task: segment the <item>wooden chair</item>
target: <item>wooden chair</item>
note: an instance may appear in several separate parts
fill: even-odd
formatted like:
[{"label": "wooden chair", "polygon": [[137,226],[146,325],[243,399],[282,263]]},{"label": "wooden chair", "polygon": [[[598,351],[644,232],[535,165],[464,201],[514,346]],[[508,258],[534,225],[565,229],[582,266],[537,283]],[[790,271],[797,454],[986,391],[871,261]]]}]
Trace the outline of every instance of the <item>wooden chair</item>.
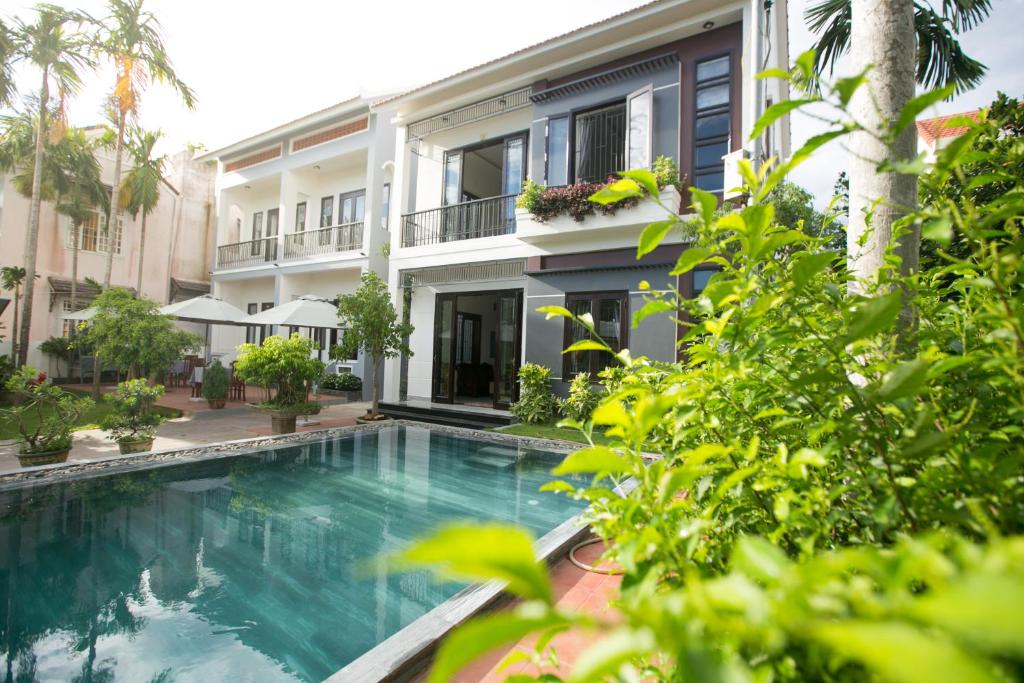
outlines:
[{"label": "wooden chair", "polygon": [[229,393],[228,400],[235,400],[246,401],[246,388],[245,383],[238,378],[235,373],[235,364],[233,361],[230,365]]}]

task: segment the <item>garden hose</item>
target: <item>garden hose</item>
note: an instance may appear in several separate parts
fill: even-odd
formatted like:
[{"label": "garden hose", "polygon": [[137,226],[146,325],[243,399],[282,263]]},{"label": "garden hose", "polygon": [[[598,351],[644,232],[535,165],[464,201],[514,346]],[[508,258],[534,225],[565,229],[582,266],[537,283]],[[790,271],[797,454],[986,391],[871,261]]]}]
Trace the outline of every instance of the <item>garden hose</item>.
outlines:
[{"label": "garden hose", "polygon": [[591,538],[575,545],[569,552],[568,557],[570,561],[579,568],[589,572],[606,575],[620,575],[625,572],[621,569],[605,569],[586,564],[578,560],[575,555],[577,551],[587,546],[603,542],[601,538]]}]

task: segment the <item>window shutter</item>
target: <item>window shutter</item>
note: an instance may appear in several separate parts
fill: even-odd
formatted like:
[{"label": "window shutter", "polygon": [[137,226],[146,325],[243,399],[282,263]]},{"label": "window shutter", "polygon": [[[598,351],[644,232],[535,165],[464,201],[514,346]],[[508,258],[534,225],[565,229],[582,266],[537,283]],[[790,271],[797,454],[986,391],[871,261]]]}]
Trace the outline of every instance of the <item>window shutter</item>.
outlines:
[{"label": "window shutter", "polygon": [[650,169],[652,165],[653,107],[653,86],[650,84],[630,94],[627,99],[627,125],[625,147],[625,157],[627,164],[627,169]]}]

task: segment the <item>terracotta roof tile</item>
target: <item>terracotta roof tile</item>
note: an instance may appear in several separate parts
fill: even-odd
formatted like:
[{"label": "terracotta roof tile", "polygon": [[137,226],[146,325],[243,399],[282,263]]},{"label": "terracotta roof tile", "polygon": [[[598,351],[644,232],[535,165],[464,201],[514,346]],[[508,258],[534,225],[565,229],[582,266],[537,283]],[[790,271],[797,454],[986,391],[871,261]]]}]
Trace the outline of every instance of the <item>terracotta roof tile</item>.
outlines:
[{"label": "terracotta roof tile", "polygon": [[919,119],[916,124],[919,137],[929,144],[940,138],[957,137],[970,130],[965,126],[947,124],[950,120],[967,117],[977,121],[980,113],[976,110],[925,119]]}]

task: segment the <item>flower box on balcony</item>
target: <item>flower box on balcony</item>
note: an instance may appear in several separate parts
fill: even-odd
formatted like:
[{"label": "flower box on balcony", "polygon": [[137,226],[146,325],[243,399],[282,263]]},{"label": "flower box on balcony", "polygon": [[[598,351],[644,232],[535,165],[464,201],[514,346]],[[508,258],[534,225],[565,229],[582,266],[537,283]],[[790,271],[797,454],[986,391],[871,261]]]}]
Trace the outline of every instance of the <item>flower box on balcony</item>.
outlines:
[{"label": "flower box on balcony", "polygon": [[581,221],[577,221],[568,214],[557,215],[544,221],[538,220],[528,209],[516,208],[516,234],[520,239],[531,241],[574,234],[593,233],[599,231],[617,230],[627,234],[638,233],[649,223],[664,220],[668,217],[668,210],[678,211],[681,201],[679,190],[672,186],[667,186],[660,191],[660,201],[667,211],[650,197],[641,198],[635,206],[618,208],[613,214],[596,213],[586,217]]}]

